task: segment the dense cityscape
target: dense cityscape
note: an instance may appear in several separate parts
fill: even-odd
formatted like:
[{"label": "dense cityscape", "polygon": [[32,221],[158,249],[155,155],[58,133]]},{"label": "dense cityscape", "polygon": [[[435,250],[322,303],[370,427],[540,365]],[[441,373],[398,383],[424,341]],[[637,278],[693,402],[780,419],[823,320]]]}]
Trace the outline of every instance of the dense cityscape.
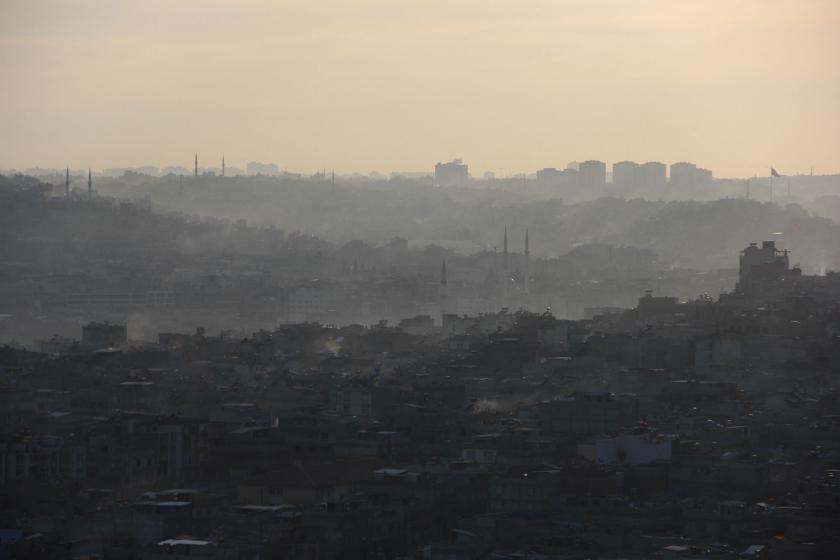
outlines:
[{"label": "dense cityscape", "polygon": [[836,560],[840,555],[840,6],[838,0],[176,0],[1,0],[0,16],[0,560]]},{"label": "dense cityscape", "polygon": [[[2,228],[0,392],[2,416],[0,550],[9,558],[451,558],[831,558],[840,532],[840,386],[840,274],[828,270],[840,260],[840,225],[791,201],[785,206],[746,199],[656,202],[617,198],[575,203],[487,187],[411,183],[415,195],[452,197],[450,205],[482,205],[483,196],[504,198],[511,227],[496,219],[498,245],[469,254],[450,239],[424,245],[411,239],[333,241],[243,220],[182,214],[176,204],[185,197],[198,207],[272,185],[297,215],[309,212],[306,196],[369,197],[373,179],[222,177],[205,173],[187,180],[131,172],[70,189],[69,173],[52,183],[24,174],[0,177]],[[628,246],[599,240],[533,244],[563,221],[585,222],[604,212],[618,225],[635,205],[651,206],[614,236],[640,230],[671,245]],[[689,216],[700,213],[699,221],[730,216],[720,227],[749,236],[716,267],[715,229],[692,233]],[[680,234],[661,215],[679,213]],[[809,261],[798,264],[790,246],[801,247]],[[405,180],[388,179],[384,187],[406,189]],[[755,229],[739,230],[749,213]]]}]

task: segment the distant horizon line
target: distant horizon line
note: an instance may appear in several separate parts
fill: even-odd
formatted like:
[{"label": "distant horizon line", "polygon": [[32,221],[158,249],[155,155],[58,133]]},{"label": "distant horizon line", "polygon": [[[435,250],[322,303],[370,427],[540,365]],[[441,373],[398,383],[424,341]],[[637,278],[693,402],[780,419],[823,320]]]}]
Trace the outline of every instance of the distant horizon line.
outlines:
[{"label": "distant horizon line", "polygon": [[[269,176],[298,175],[304,177],[329,176],[334,173],[336,177],[348,176],[369,177],[377,175],[387,178],[395,176],[406,176],[416,178],[425,176],[434,177],[435,173],[434,168],[427,170],[394,170],[385,172],[377,170],[364,171],[340,171],[328,168],[308,172],[289,169],[272,162],[249,161],[243,168],[225,162],[224,171],[228,174],[233,172],[232,176]],[[87,172],[91,170],[94,174],[117,177],[112,173],[130,171],[152,176],[163,177],[170,174],[176,174],[173,170],[182,170],[184,175],[194,176],[195,166],[144,164],[143,165],[104,167],[74,167],[70,166],[52,167],[32,166],[24,168],[8,167],[0,169],[0,174],[18,173],[35,175],[37,171],[41,175],[65,173],[69,169],[71,173]],[[612,175],[610,164],[601,160],[582,160],[571,162],[564,167],[543,167],[532,171],[516,172],[509,174],[497,173],[492,170],[480,171],[467,177],[471,180],[479,181],[507,179],[517,179],[535,177],[538,172],[544,170],[575,170],[569,165],[583,163],[587,161],[597,161],[607,166],[607,175]],[[808,177],[821,177],[840,175],[840,169],[827,172],[818,172],[811,167],[808,172],[804,173],[798,170],[792,174],[779,171],[779,178]],[[747,180],[755,178],[767,178],[772,176],[771,171],[772,166],[768,166],[766,174],[756,174],[749,176],[714,176],[714,180]],[[640,166],[646,163],[655,163],[670,166],[682,163],[693,163],[686,160],[682,160],[669,163],[654,160],[642,162],[630,160],[611,161],[612,165],[623,163],[633,163]],[[277,167],[276,172],[263,173],[247,171],[247,167],[252,164]],[[199,166],[198,170],[203,173],[222,171],[221,158],[218,166]],[[458,159],[437,163],[452,163]]]}]

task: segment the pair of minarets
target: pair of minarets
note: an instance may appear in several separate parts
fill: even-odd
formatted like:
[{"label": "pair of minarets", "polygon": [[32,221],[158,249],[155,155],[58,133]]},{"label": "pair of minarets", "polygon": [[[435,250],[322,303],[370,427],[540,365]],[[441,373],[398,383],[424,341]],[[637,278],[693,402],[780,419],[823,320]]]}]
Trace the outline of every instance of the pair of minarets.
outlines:
[{"label": "pair of minarets", "polygon": [[[69,165],[66,169],[65,186],[66,196],[70,197],[70,186]],[[92,197],[92,175],[91,170],[89,167],[88,178],[88,196],[90,200]]]},{"label": "pair of minarets", "polygon": [[[509,295],[510,274],[508,256],[508,237],[507,226],[504,230],[503,249],[503,256],[504,278],[503,286],[505,298]],[[524,251],[525,259],[524,282],[524,293],[530,294],[530,254],[529,231],[526,227],[525,236],[525,244]]]},{"label": "pair of minarets", "polygon": [[[196,152],[194,162],[194,176],[198,178],[198,155]],[[226,169],[225,168],[225,158],[222,154],[221,167],[221,176],[224,177]]]}]

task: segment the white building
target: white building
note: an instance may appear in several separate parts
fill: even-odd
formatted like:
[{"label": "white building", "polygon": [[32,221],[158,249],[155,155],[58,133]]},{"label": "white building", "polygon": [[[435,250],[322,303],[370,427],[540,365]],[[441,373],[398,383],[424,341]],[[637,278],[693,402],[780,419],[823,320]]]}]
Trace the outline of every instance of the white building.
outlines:
[{"label": "white building", "polygon": [[612,177],[614,187],[624,190],[630,190],[635,189],[638,184],[638,170],[639,166],[635,162],[629,161],[623,161],[612,164]]},{"label": "white building", "polygon": [[579,181],[582,188],[586,190],[594,190],[603,189],[606,184],[606,164],[600,161],[590,160],[579,163]]},{"label": "white building", "polygon": [[666,186],[667,182],[667,173],[666,164],[659,162],[647,162],[638,166],[637,175],[637,184],[643,188],[651,188],[660,189]]}]

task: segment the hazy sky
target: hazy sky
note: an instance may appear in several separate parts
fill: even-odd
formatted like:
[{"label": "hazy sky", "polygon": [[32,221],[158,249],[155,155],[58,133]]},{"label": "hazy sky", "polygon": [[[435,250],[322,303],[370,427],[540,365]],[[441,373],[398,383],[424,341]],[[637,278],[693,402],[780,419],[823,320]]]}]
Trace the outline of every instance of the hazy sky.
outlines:
[{"label": "hazy sky", "polygon": [[0,0],[0,167],[190,165],[197,150],[204,165],[216,165],[224,151],[228,165],[242,167],[250,160],[273,161],[291,170],[382,171],[431,169],[435,162],[462,156],[475,176],[486,170],[508,174],[585,159],[693,161],[723,176],[765,175],[771,164],[784,173],[840,170],[840,0],[533,0],[306,0]]}]

